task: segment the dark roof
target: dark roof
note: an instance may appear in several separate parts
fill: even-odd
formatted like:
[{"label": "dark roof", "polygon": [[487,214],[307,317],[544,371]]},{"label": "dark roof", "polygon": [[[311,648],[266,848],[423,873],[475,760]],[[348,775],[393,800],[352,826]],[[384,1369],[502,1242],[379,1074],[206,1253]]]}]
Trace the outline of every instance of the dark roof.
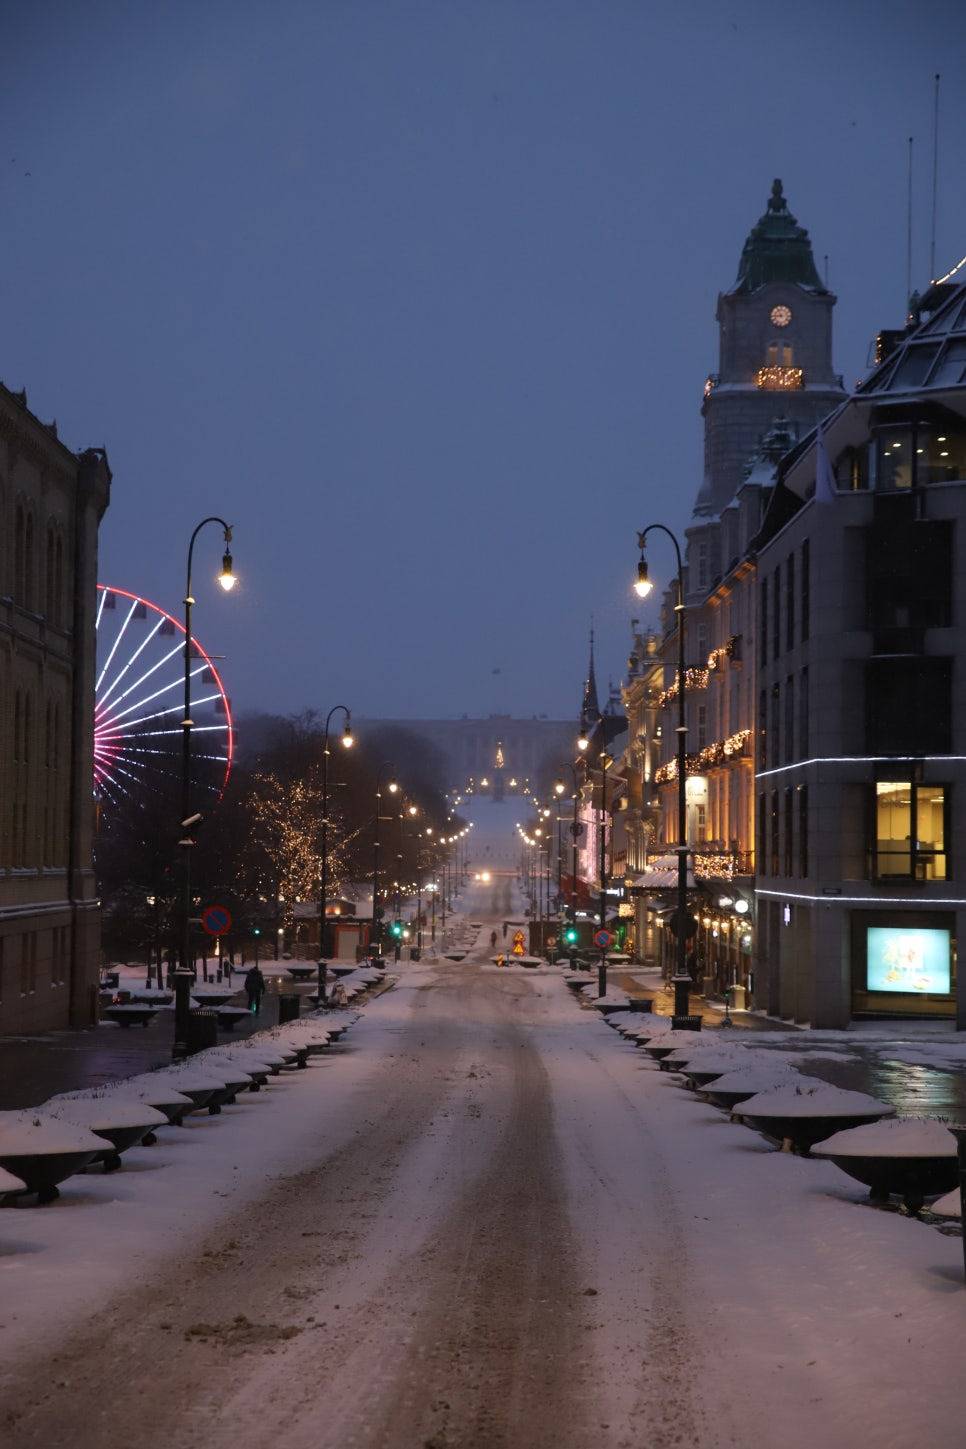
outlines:
[{"label": "dark roof", "polygon": [[747,294],[773,283],[791,283],[824,295],[827,291],[817,272],[807,230],[799,225],[789,210],[780,179],[775,179],[765,213],[751,231],[744,245],[733,292]]}]

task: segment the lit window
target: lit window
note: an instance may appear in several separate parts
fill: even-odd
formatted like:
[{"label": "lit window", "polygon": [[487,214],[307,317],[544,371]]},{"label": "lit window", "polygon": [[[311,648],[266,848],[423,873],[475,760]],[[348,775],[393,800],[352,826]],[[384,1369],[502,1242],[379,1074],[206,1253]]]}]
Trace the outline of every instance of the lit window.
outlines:
[{"label": "lit window", "polygon": [[947,878],[947,863],[945,843],[947,788],[943,786],[913,784],[909,781],[881,781],[876,784],[874,861],[875,878],[901,878],[919,880],[943,880]]}]

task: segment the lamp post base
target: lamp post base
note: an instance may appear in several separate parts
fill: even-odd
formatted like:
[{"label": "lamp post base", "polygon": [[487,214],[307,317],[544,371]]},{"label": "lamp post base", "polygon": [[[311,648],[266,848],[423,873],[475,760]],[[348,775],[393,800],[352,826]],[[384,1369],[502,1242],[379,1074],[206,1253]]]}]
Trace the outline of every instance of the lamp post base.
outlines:
[{"label": "lamp post base", "polygon": [[601,960],[598,966],[598,995],[602,997],[607,995],[607,966],[606,959],[602,956]]},{"label": "lamp post base", "polygon": [[671,978],[671,983],[674,989],[674,1004],[673,1013],[676,1017],[689,1015],[689,995],[692,984],[691,977],[686,974],[676,975]]}]

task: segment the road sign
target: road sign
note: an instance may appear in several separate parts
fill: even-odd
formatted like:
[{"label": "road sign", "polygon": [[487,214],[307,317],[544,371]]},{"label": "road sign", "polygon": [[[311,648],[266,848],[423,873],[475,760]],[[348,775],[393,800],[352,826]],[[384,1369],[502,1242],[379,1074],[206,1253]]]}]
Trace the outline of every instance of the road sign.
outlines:
[{"label": "road sign", "polygon": [[209,935],[218,936],[230,930],[232,923],[232,916],[229,910],[224,906],[215,904],[207,907],[201,913],[201,923],[203,928]]},{"label": "road sign", "polygon": [[596,945],[603,950],[612,945],[615,938],[611,932],[605,929],[601,929],[596,932],[593,938]]}]

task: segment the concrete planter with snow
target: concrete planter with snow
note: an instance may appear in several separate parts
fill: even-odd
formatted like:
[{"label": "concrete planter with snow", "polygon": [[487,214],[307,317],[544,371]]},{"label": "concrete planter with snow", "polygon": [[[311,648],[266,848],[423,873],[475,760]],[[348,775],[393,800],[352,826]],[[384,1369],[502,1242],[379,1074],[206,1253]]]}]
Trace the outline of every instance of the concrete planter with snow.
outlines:
[{"label": "concrete planter with snow", "polygon": [[105,1171],[116,1171],[121,1165],[121,1154],[141,1142],[158,1127],[168,1124],[164,1113],[141,1101],[113,1093],[97,1096],[55,1097],[42,1107],[43,1115],[58,1122],[88,1129],[108,1143],[93,1160],[103,1165]]},{"label": "concrete planter with snow", "polygon": [[925,1199],[949,1192],[958,1182],[956,1144],[945,1123],[935,1119],[880,1120],[878,1122],[838,1132],[815,1148],[814,1155],[829,1159],[842,1171],[868,1187],[870,1200],[886,1203],[892,1195],[901,1197],[907,1210],[915,1215],[922,1209]]},{"label": "concrete planter with snow", "polygon": [[156,1081],[151,1073],[147,1078],[136,1078],[127,1080],[117,1084],[116,1089],[121,1095],[139,1100],[161,1112],[169,1125],[179,1126],[187,1112],[193,1110],[193,1103],[188,1096],[165,1083],[159,1074]]},{"label": "concrete planter with snow", "polygon": [[46,1117],[37,1110],[0,1112],[0,1168],[21,1180],[27,1193],[35,1193],[39,1204],[49,1203],[59,1197],[59,1184],[87,1166],[110,1145],[105,1140],[83,1127]]},{"label": "concrete planter with snow", "polygon": [[735,1067],[732,1063],[732,1068],[698,1086],[698,1090],[715,1106],[726,1111],[733,1111],[737,1106],[753,1097],[782,1085],[790,1085],[788,1078],[794,1067],[777,1062],[772,1065]]},{"label": "concrete planter with snow", "polygon": [[818,1143],[845,1129],[864,1125],[895,1114],[893,1108],[865,1094],[817,1083],[813,1085],[782,1085],[757,1094],[735,1108],[734,1115],[786,1149],[806,1154]]},{"label": "concrete planter with snow", "polygon": [[[716,1054],[705,1051],[704,1055],[696,1053],[673,1068],[683,1076],[691,1088],[700,1089],[717,1078],[734,1069],[736,1065],[735,1054]],[[671,1062],[675,1062],[675,1057],[671,1056]]]},{"label": "concrete planter with snow", "polygon": [[102,1019],[110,1021],[123,1028],[129,1028],[133,1026],[140,1026],[145,1027],[153,1020],[158,1008],[152,1005],[144,1004],[125,1003],[102,1006],[100,1015]]}]

